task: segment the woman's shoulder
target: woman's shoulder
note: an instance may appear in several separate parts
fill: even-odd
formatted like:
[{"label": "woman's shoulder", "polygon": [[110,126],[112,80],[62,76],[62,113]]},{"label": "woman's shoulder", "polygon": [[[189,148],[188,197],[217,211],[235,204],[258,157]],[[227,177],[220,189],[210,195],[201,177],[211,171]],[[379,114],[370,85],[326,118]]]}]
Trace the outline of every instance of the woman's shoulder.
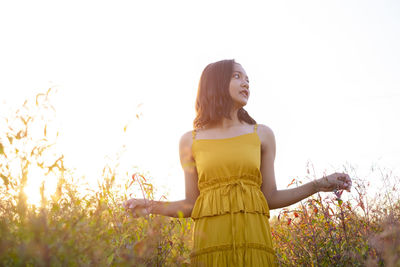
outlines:
[{"label": "woman's shoulder", "polygon": [[257,124],[257,128],[259,132],[259,133],[268,134],[273,134],[273,130],[268,125],[262,124]]},{"label": "woman's shoulder", "polygon": [[274,133],[270,126],[263,124],[257,124],[257,132],[261,142],[262,146],[262,147],[269,146],[270,146],[273,141],[273,143],[275,142],[275,138]]},{"label": "woman's shoulder", "polygon": [[184,133],[183,134],[180,138],[179,145],[179,153],[181,158],[183,158],[180,160],[187,160],[188,155],[190,155],[190,159],[193,159],[192,150],[192,142],[193,144],[192,135],[192,131],[188,131]]},{"label": "woman's shoulder", "polygon": [[189,130],[191,131],[188,131],[182,134],[182,135],[179,142],[180,146],[191,146],[193,141],[193,130]]}]

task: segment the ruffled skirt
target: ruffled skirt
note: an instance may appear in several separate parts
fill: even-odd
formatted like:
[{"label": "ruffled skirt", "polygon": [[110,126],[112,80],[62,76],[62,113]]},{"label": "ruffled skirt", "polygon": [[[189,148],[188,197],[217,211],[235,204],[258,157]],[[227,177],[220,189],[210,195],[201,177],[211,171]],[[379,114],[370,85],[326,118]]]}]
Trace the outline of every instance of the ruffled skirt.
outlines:
[{"label": "ruffled skirt", "polygon": [[256,211],[250,211],[245,213],[244,210],[235,212],[226,213],[210,216],[203,216],[195,218],[194,230],[193,234],[194,246],[191,255],[191,266],[205,266],[209,267],[216,266],[220,267],[227,266],[250,266],[254,267],[277,266],[275,253],[272,247],[272,241],[268,215],[262,212]]}]

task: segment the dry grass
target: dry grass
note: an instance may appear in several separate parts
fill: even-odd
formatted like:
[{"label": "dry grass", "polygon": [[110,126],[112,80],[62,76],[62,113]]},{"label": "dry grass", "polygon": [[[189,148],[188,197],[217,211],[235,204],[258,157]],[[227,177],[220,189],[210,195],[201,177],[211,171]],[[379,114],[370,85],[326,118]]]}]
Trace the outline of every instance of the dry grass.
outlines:
[{"label": "dry grass", "polygon": [[[49,121],[46,116],[53,111],[48,99],[49,92],[38,95],[31,107],[27,101],[14,117],[4,118],[6,126],[0,134],[0,255],[0,266],[188,266],[193,224],[190,218],[171,218],[152,215],[133,220],[122,208],[121,203],[128,198],[132,187],[140,188],[147,198],[154,198],[152,183],[143,179],[132,180],[125,171],[118,171],[118,165],[104,167],[102,180],[97,189],[82,191],[79,179],[74,178],[74,174],[64,163],[63,155],[52,150],[55,144],[54,137],[49,136]],[[400,266],[400,205],[397,184],[398,178],[388,172],[375,167],[369,178],[381,179],[383,187],[371,198],[368,179],[358,177],[354,169],[347,167],[346,172],[352,172],[353,184],[352,194],[345,200],[336,195],[325,193],[317,194],[298,204],[295,208],[282,210],[279,217],[270,220],[275,248],[281,266]],[[42,182],[40,206],[29,205],[24,190],[32,166],[42,169],[44,176],[56,177],[58,181],[56,192],[48,198],[45,194],[46,182]]]}]

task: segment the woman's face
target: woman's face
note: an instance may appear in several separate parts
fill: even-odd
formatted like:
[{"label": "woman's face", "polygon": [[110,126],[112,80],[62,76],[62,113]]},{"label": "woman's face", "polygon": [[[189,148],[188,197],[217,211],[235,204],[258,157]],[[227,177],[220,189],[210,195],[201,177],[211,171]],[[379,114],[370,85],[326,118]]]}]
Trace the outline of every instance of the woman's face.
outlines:
[{"label": "woman's face", "polygon": [[249,87],[249,80],[245,71],[240,64],[236,63],[235,63],[233,67],[233,71],[231,79],[229,88],[229,92],[236,106],[240,108],[246,105],[250,94]]}]

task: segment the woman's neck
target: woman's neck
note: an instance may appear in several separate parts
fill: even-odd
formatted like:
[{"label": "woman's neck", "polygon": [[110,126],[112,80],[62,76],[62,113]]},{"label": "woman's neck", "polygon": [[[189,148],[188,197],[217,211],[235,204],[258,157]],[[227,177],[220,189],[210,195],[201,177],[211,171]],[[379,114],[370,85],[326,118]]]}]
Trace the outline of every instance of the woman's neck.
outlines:
[{"label": "woman's neck", "polygon": [[205,129],[220,129],[224,131],[225,130],[229,130],[233,128],[240,127],[246,125],[248,125],[244,122],[239,120],[236,114],[236,117],[233,117],[232,115],[232,119],[223,118],[217,123],[210,124],[205,127]]}]

